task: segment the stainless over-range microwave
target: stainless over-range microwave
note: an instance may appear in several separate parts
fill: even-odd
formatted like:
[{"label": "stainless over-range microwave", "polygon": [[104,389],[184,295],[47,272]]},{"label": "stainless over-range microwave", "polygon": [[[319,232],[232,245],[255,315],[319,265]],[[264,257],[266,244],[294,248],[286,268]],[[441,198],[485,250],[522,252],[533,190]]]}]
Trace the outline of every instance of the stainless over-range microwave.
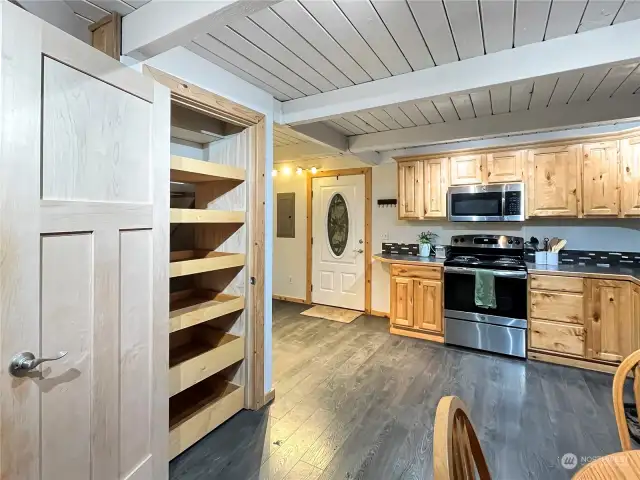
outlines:
[{"label": "stainless over-range microwave", "polygon": [[453,221],[476,222],[507,221],[524,221],[524,183],[505,183],[503,184],[460,186],[448,187],[448,220]]}]

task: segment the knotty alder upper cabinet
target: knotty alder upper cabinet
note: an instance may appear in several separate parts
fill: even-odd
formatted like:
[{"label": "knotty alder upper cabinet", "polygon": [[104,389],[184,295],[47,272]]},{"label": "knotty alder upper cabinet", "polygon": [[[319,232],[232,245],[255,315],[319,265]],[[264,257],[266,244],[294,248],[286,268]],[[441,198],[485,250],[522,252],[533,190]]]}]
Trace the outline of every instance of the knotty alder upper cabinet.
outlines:
[{"label": "knotty alder upper cabinet", "polygon": [[450,165],[450,185],[464,185],[483,184],[483,167],[485,160],[485,155],[479,154],[475,154],[473,155],[467,155],[450,157],[449,161]]},{"label": "knotty alder upper cabinet", "polygon": [[400,219],[415,219],[422,217],[424,191],[423,186],[422,161],[417,160],[400,163],[398,166],[398,214]]},{"label": "knotty alder upper cabinet", "polygon": [[614,141],[584,144],[582,148],[583,156],[582,166],[583,170],[582,178],[583,204],[583,212],[585,216],[618,216],[620,212],[620,189],[619,174],[620,166],[618,154],[618,142]]},{"label": "knotty alder upper cabinet", "polygon": [[448,173],[448,158],[436,158],[423,161],[424,185],[423,191],[424,195],[423,201],[424,205],[424,218],[446,218],[447,214],[447,192],[449,184]]},{"label": "knotty alder upper cabinet", "polygon": [[510,151],[503,151],[486,154],[486,161],[487,183],[496,183],[519,182],[523,180],[524,176],[523,168],[526,151],[522,150],[514,150]]},{"label": "knotty alder upper cabinet", "polygon": [[621,211],[623,215],[630,216],[640,216],[640,135],[621,141],[622,171],[622,192]]},{"label": "knotty alder upper cabinet", "polygon": [[528,177],[526,185],[527,197],[527,211],[529,217],[540,216],[558,216],[577,217],[580,210],[580,193],[581,183],[578,178],[580,155],[580,145],[575,145],[533,149],[528,151]]}]

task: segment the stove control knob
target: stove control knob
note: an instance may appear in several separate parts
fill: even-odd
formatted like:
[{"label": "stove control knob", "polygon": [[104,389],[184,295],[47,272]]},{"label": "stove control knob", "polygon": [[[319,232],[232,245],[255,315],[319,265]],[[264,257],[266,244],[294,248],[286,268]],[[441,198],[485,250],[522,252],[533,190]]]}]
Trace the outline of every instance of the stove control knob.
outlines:
[{"label": "stove control knob", "polygon": [[517,245],[521,244],[520,243],[520,240],[517,240],[516,238],[515,243]]},{"label": "stove control knob", "polygon": [[458,239],[456,238],[454,238],[453,241],[454,243],[458,243]]},{"label": "stove control knob", "polygon": [[461,238],[460,241],[462,243],[466,240],[463,238]]},{"label": "stove control knob", "polygon": [[513,244],[513,239],[509,239],[508,242],[508,244]]}]

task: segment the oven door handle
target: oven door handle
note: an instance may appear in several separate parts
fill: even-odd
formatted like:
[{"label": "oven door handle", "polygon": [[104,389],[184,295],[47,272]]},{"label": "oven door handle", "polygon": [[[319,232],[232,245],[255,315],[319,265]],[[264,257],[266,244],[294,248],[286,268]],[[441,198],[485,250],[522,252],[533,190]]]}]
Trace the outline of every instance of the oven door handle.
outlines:
[{"label": "oven door handle", "polygon": [[[522,279],[526,279],[528,275],[526,271],[511,271],[495,270],[491,270],[496,277],[507,278]],[[452,273],[470,275],[475,275],[476,269],[472,268],[463,267],[446,266],[444,269],[445,273]]]}]

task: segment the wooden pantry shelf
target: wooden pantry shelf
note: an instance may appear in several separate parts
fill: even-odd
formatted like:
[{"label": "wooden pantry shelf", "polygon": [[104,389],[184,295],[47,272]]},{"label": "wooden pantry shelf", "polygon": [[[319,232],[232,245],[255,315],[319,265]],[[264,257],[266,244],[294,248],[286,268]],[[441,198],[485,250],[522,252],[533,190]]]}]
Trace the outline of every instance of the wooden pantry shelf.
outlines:
[{"label": "wooden pantry shelf", "polygon": [[170,276],[171,278],[231,268],[244,266],[245,262],[245,254],[235,253],[217,252],[209,250],[187,250],[183,251],[170,252]]},{"label": "wooden pantry shelf", "polygon": [[169,388],[169,395],[174,396],[199,382],[244,359],[244,338],[218,330],[206,325],[199,325],[189,329],[181,331],[171,338],[172,347],[170,351]]},{"label": "wooden pantry shelf", "polygon": [[186,157],[176,156],[171,156],[171,165],[170,180],[175,182],[196,183],[224,180],[230,180],[240,182],[245,181],[245,170],[240,168],[215,163],[206,161],[197,160]]},{"label": "wooden pantry shelf", "polygon": [[206,224],[227,223],[234,223],[243,224],[245,221],[245,212],[239,211],[228,211],[201,209],[190,209],[170,208],[170,223],[202,223]]},{"label": "wooden pantry shelf", "polygon": [[169,451],[171,460],[241,410],[244,405],[244,387],[233,384],[218,376],[213,376],[170,398],[169,403]]},{"label": "wooden pantry shelf", "polygon": [[173,332],[199,324],[243,309],[245,301],[243,296],[235,296],[217,292],[210,290],[185,290],[172,293],[170,299],[170,331]]}]

